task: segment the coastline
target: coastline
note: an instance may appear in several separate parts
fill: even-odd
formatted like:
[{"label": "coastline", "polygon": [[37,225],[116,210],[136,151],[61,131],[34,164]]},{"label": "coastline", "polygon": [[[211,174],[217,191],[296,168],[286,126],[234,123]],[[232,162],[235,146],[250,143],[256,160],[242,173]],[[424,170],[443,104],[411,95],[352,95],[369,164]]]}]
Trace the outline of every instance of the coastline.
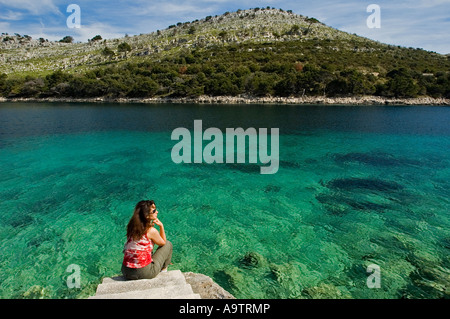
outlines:
[{"label": "coastline", "polygon": [[201,96],[193,98],[182,97],[178,98],[110,98],[106,97],[84,98],[10,98],[0,97],[0,103],[5,102],[33,102],[92,103],[144,103],[153,104],[160,103],[201,104],[283,104],[287,105],[298,104],[316,104],[339,105],[417,105],[446,106],[450,106],[450,99],[426,97],[401,99],[397,98],[387,98],[376,96],[338,97],[323,97],[319,96],[309,97],[255,97],[243,95],[241,96]]}]

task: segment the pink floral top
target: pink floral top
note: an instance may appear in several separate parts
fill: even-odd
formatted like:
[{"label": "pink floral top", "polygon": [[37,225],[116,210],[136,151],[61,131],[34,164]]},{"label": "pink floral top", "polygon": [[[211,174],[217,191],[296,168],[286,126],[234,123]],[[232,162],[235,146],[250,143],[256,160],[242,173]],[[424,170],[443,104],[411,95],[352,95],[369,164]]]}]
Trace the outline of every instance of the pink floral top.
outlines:
[{"label": "pink floral top", "polygon": [[126,267],[131,268],[142,268],[146,266],[152,262],[152,253],[154,244],[153,241],[148,238],[146,234],[138,241],[136,241],[130,238],[128,238],[123,250],[124,256],[123,263]]}]

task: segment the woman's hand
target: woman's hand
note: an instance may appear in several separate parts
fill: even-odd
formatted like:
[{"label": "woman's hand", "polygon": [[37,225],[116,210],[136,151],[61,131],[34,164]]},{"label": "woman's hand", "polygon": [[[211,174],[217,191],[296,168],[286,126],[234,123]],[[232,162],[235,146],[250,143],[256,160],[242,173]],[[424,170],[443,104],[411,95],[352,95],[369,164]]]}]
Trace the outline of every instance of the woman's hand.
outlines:
[{"label": "woman's hand", "polygon": [[154,224],[159,225],[157,226],[163,227],[163,224],[158,218],[154,220]]},{"label": "woman's hand", "polygon": [[163,223],[157,218],[152,222],[155,224],[159,226],[160,228],[158,233],[158,230],[154,227],[150,227],[149,231],[148,232],[148,237],[155,243],[159,246],[161,246],[165,245],[166,241],[166,237],[165,232],[163,225]]}]

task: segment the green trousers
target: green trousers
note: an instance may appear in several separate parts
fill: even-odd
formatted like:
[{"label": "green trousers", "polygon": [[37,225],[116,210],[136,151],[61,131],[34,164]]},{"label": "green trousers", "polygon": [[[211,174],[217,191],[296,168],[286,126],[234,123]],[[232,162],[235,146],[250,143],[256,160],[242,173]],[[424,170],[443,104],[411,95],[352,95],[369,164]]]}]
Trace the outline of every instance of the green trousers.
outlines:
[{"label": "green trousers", "polygon": [[152,254],[152,262],[148,265],[142,268],[129,268],[122,264],[122,273],[125,278],[129,280],[146,279],[151,279],[155,277],[160,273],[162,269],[167,268],[171,261],[173,246],[170,241],[166,241],[166,245],[158,247],[156,251]]}]

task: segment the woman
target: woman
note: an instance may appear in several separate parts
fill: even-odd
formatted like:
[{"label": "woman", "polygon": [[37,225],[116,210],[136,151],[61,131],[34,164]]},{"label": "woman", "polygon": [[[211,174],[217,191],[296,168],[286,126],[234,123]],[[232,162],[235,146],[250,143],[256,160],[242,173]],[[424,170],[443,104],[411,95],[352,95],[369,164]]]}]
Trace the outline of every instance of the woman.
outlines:
[{"label": "woman", "polygon": [[[133,215],[130,220],[127,227],[127,241],[123,249],[124,257],[122,267],[122,273],[126,279],[132,280],[141,279],[150,279],[155,277],[162,271],[166,271],[171,260],[173,248],[171,242],[167,240],[162,222],[158,218],[158,211],[153,200],[144,200],[136,204]],[[152,254],[154,243],[160,247]],[[160,229],[159,233],[154,224],[158,225]]]}]

